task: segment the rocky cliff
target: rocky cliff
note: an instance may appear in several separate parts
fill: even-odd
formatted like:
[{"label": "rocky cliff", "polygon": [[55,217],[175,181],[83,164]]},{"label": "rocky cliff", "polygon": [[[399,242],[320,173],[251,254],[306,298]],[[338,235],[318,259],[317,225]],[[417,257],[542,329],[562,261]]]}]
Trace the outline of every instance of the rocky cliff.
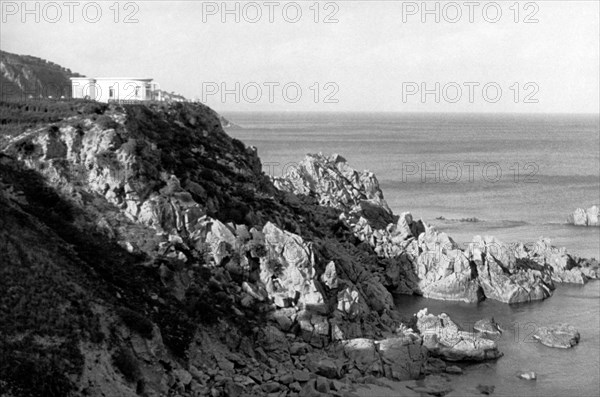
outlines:
[{"label": "rocky cliff", "polygon": [[[226,135],[218,114],[203,105],[183,103],[112,106],[70,101],[57,120],[36,119],[17,135],[12,122],[0,156],[0,253],[2,260],[0,287],[0,390],[8,395],[179,395],[237,396],[242,395],[351,395],[356,382],[375,381],[376,376],[405,381],[446,367],[432,358],[481,360],[499,357],[496,344],[459,328],[444,315],[402,319],[395,310],[391,292],[414,293],[438,299],[476,301],[485,297],[514,303],[550,296],[555,281],[583,282],[597,276],[597,264],[577,259],[541,240],[537,247],[507,246],[490,237],[476,237],[468,251],[459,250],[450,237],[405,214],[396,215],[389,209],[374,174],[353,170],[341,156],[311,155],[285,178],[273,180],[264,175],[256,150]],[[19,115],[37,111],[35,106],[22,105]],[[471,342],[457,346],[450,334]]]},{"label": "rocky cliff", "polygon": [[161,395],[175,392],[184,395],[241,395],[316,393],[342,395],[352,389],[351,383],[365,376],[387,376],[394,379],[414,379],[422,374],[428,356],[418,333],[402,326],[379,269],[386,269],[388,261],[365,249],[340,220],[341,210],[304,202],[295,196],[278,190],[263,173],[255,150],[224,134],[217,113],[199,104],[108,105],[74,104],[60,121],[39,120],[24,133],[4,139],[1,167],[2,252],[1,345],[4,358],[0,371],[0,387],[11,395],[64,395],[68,390],[87,395]]}]

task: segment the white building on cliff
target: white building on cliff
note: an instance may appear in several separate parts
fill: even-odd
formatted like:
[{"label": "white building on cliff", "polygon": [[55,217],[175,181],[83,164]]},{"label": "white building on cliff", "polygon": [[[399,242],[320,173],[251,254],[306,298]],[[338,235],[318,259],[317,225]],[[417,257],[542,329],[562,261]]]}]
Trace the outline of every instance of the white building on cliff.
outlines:
[{"label": "white building on cliff", "polygon": [[106,77],[101,78],[71,77],[72,87],[72,98],[85,98],[103,102],[119,101],[120,102],[129,102],[153,100],[160,100],[161,92],[151,78],[138,78],[118,77],[114,78]]}]

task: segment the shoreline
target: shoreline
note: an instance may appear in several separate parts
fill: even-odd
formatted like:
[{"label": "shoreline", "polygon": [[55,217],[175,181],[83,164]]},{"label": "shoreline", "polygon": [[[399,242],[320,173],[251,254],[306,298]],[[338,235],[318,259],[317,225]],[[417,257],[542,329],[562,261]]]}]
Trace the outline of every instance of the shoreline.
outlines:
[{"label": "shoreline", "polygon": [[[544,397],[550,395],[565,395],[569,388],[574,394],[577,386],[569,379],[575,375],[580,384],[586,380],[591,381],[600,368],[600,364],[594,353],[600,349],[600,336],[596,327],[600,311],[600,280],[593,280],[584,285],[570,284],[558,284],[554,296],[544,301],[507,305],[485,301],[474,304],[451,302],[442,302],[420,297],[409,297],[395,296],[396,308],[403,316],[427,306],[433,312],[446,311],[458,325],[470,331],[475,320],[484,316],[491,316],[501,325],[504,332],[501,337],[495,338],[501,351],[505,352],[504,356],[494,361],[483,363],[458,363],[464,372],[459,375],[449,375],[450,385],[454,390],[445,396],[473,396],[482,394],[475,388],[480,384],[497,386],[494,395],[505,396],[518,395]],[[541,345],[536,341],[530,340],[531,333],[535,328],[556,320],[557,315],[561,321],[577,324],[582,335],[580,343],[572,349],[557,350]],[[518,374],[533,370],[537,375],[537,381],[519,379]],[[399,394],[406,391],[402,383],[388,382]],[[562,392],[551,394],[552,389],[563,386]],[[563,373],[559,367],[576,367]],[[369,386],[367,390],[382,392],[379,388]],[[361,394],[367,397],[368,391]],[[408,393],[398,395],[414,395]]]}]

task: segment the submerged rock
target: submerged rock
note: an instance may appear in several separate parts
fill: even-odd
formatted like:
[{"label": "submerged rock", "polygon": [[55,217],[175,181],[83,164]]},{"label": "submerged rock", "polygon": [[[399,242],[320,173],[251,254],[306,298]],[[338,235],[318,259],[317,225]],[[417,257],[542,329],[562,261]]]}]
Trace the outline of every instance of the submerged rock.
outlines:
[{"label": "submerged rock", "polygon": [[560,348],[570,348],[578,344],[580,339],[580,333],[571,325],[563,323],[547,327],[539,327],[533,335],[533,338],[546,346]]},{"label": "submerged rock", "polygon": [[417,328],[423,337],[423,345],[430,351],[432,355],[439,357],[447,361],[481,361],[499,358],[503,355],[498,349],[496,342],[481,337],[476,334],[460,330],[457,324],[453,322],[447,314],[443,313],[438,316],[428,313],[427,309],[423,309],[417,315]]},{"label": "submerged rock", "polygon": [[495,321],[493,317],[491,318],[479,320],[475,323],[473,329],[481,333],[492,335],[499,335],[502,333],[502,329],[500,327]]}]

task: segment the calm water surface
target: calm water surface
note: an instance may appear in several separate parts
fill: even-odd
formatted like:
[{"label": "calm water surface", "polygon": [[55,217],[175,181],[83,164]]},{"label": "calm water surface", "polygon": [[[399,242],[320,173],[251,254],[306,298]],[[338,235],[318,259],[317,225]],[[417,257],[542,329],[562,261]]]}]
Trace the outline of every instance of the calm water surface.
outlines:
[{"label": "calm water surface", "polygon": [[[553,297],[544,301],[526,304],[510,305],[490,300],[476,304],[454,303],[427,299],[411,296],[397,296],[395,300],[397,310],[408,317],[426,307],[430,313],[438,314],[442,312],[448,313],[452,319],[466,330],[472,330],[472,326],[477,320],[492,316],[504,328],[504,333],[497,340],[500,349],[505,355],[493,363],[478,364],[462,366],[466,375],[453,377],[454,396],[466,395],[480,395],[476,388],[479,384],[496,385],[494,395],[511,396],[598,396],[600,392],[600,282],[594,281],[584,286],[566,285],[558,285]],[[568,322],[577,328],[581,335],[580,344],[571,349],[557,349],[546,347],[532,340],[531,336],[536,327],[552,324],[557,322]],[[528,381],[517,378],[517,373],[534,370],[538,377],[536,381]]]}]

